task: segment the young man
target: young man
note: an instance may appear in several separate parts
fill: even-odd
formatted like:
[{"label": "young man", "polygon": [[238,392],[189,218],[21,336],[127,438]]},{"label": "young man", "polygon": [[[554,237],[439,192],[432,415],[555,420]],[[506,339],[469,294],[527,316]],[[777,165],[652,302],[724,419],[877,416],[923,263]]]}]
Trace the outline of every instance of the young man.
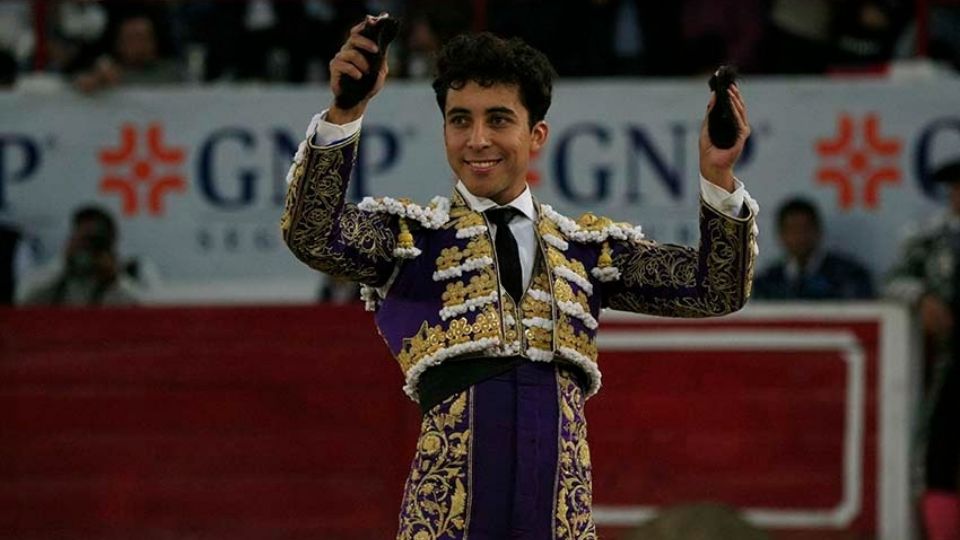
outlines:
[{"label": "young man", "polygon": [[[591,470],[583,405],[600,387],[596,340],[597,320],[601,307],[665,315],[699,317],[725,314],[740,308],[749,295],[755,249],[754,204],[732,173],[750,129],[739,91],[730,91],[742,135],[729,151],[712,147],[703,128],[700,143],[701,194],[701,249],[662,245],[644,239],[637,228],[587,213],[575,222],[534,199],[525,181],[530,156],[546,144],[550,129],[544,119],[551,100],[553,71],[545,56],[518,40],[505,41],[488,34],[455,37],[440,51],[434,88],[442,116],[447,159],[458,180],[451,200],[436,197],[428,207],[390,198],[366,199],[358,205],[344,203],[347,183],[356,154],[361,119],[367,103],[384,85],[386,65],[367,99],[348,111],[334,105],[314,118],[292,166],[282,229],[287,244],[300,259],[323,272],[360,281],[381,333],[405,375],[405,391],[423,410],[422,430],[401,507],[399,539],[595,539],[591,508]],[[341,76],[359,78],[369,67],[360,50],[376,51],[375,44],[359,35],[359,24],[331,63],[332,93],[339,95]]]},{"label": "young man", "polygon": [[822,225],[818,211],[812,202],[801,198],[793,198],[782,204],[777,213],[778,235],[785,257],[758,274],[754,284],[754,298],[763,299],[833,300],[873,299],[874,295],[873,282],[869,271],[858,262],[846,255],[824,249],[822,245]]}]

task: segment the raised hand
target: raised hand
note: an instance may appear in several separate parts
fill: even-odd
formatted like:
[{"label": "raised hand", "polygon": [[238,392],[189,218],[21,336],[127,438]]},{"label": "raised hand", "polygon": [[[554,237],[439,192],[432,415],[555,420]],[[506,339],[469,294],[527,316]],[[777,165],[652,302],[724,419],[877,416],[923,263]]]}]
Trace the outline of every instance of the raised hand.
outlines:
[{"label": "raised hand", "polygon": [[733,114],[738,126],[738,135],[732,147],[725,149],[716,147],[711,140],[708,131],[708,116],[716,102],[716,95],[712,94],[707,109],[701,128],[699,143],[700,165],[700,171],[704,178],[714,184],[731,192],[734,190],[734,166],[742,153],[745,143],[751,132],[748,119],[746,107],[738,86],[733,84],[728,90]]}]

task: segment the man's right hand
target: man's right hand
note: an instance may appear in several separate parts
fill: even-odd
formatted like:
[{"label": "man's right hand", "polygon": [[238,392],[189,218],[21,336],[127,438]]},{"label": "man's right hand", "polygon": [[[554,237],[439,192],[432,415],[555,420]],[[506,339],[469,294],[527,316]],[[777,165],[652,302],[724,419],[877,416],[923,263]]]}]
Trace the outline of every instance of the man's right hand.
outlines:
[{"label": "man's right hand", "polygon": [[953,314],[948,304],[939,298],[931,294],[926,294],[921,299],[919,303],[919,310],[921,322],[924,332],[928,336],[938,338],[946,338],[952,333],[954,325]]},{"label": "man's right hand", "polygon": [[[340,95],[341,89],[340,80],[343,76],[359,79],[369,71],[369,63],[360,51],[365,50],[375,54],[379,52],[375,42],[359,34],[366,24],[372,24],[374,17],[368,15],[365,20],[352,28],[347,40],[329,64],[330,70],[330,86],[334,96]],[[362,116],[369,101],[374,96],[383,88],[389,68],[385,57],[375,84],[371,92],[357,106],[346,110],[338,108],[335,103],[331,104],[327,114],[327,121],[336,124],[344,124],[358,119]]]}]

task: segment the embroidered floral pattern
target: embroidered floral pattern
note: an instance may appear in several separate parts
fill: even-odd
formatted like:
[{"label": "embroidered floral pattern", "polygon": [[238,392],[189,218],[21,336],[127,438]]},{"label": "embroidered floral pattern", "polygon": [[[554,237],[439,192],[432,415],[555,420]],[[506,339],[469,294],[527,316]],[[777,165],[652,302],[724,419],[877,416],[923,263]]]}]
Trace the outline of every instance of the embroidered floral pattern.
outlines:
[{"label": "embroidered floral pattern", "polygon": [[557,486],[555,516],[555,538],[567,540],[593,540],[597,538],[592,515],[592,467],[587,439],[587,425],[583,410],[584,398],[573,376],[566,369],[557,369],[558,398],[560,415],[559,421]]},{"label": "embroidered floral pattern", "polygon": [[296,169],[288,189],[281,225],[284,238],[291,251],[301,260],[313,268],[326,273],[360,282],[373,283],[385,281],[394,267],[393,251],[396,241],[394,232],[398,226],[395,218],[361,212],[356,205],[345,203],[346,178],[355,155],[359,133],[335,147],[309,150],[295,165]]},{"label": "embroidered floral pattern", "polygon": [[749,292],[755,256],[750,242],[755,238],[752,232],[753,216],[743,219],[735,219],[724,216],[705,204],[701,204],[701,246],[699,251],[688,247],[656,244],[648,242],[620,250],[614,254],[614,263],[622,272],[621,282],[624,287],[608,297],[608,306],[614,309],[658,315],[690,317],[716,316],[736,311],[746,302]]},{"label": "embroidered floral pattern", "polygon": [[424,414],[416,454],[405,486],[397,540],[459,540],[465,538],[469,522],[471,496],[471,449],[473,442],[473,394],[471,390],[451,396]]}]

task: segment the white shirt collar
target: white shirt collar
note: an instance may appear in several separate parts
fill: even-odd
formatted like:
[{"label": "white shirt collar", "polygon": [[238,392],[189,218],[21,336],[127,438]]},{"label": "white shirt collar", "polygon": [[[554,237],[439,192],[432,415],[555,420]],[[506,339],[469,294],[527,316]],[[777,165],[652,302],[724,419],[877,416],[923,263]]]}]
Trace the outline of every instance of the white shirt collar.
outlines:
[{"label": "white shirt collar", "polygon": [[[475,211],[482,212],[492,208],[502,206],[489,199],[476,196],[469,191],[462,181],[458,181],[456,187],[470,208]],[[526,185],[524,191],[512,201],[506,205],[514,208],[532,221],[536,221],[536,211],[530,188]]]}]

